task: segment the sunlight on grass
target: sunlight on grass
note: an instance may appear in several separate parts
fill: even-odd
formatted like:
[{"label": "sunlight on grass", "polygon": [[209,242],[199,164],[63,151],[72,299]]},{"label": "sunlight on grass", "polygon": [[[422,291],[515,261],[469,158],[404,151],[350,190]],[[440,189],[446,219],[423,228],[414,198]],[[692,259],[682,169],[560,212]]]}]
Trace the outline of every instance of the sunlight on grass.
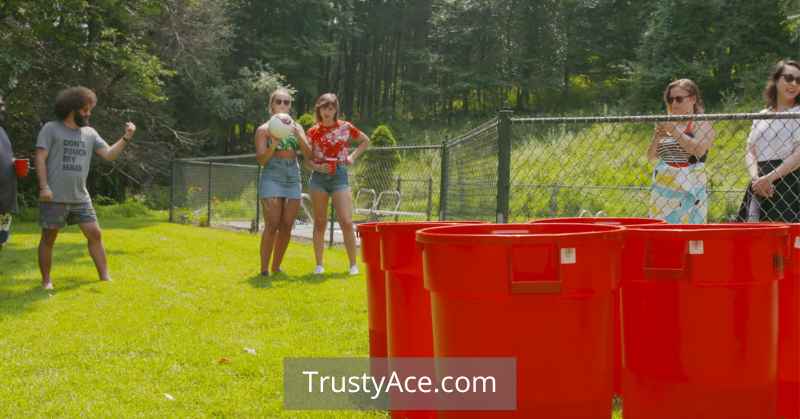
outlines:
[{"label": "sunlight on grass", "polygon": [[[314,265],[309,244],[291,244],[283,268],[288,274],[269,282],[258,276],[258,236],[163,223],[152,220],[102,220],[113,282],[100,284],[78,228],[67,228],[57,239],[53,272],[54,292],[40,290],[35,251],[39,236],[34,224],[15,224],[11,243],[0,254],[0,351],[5,355],[0,374],[4,378],[0,390],[0,417],[58,416],[125,417],[136,415],[160,417],[234,416],[239,417],[384,417],[384,412],[282,412],[282,359],[289,356],[367,356],[368,348],[364,278],[346,276],[347,260],[341,249],[326,251],[327,274],[320,277],[309,275]],[[255,355],[244,350],[255,349]]]},{"label": "sunlight on grass", "polygon": [[306,243],[293,243],[287,253],[283,275],[268,281],[258,276],[258,235],[163,223],[158,219],[101,219],[113,282],[100,283],[86,249],[83,237],[75,226],[64,230],[57,239],[53,273],[54,291],[41,290],[35,252],[39,232],[33,223],[15,223],[11,242],[0,254],[0,352],[5,356],[0,368],[0,417],[262,417],[329,418],[387,417],[385,412],[327,411],[283,411],[282,361],[286,357],[367,357],[368,343],[365,282],[363,276],[348,277],[346,255],[340,247],[326,251],[326,276],[309,275],[314,266],[312,247]]}]

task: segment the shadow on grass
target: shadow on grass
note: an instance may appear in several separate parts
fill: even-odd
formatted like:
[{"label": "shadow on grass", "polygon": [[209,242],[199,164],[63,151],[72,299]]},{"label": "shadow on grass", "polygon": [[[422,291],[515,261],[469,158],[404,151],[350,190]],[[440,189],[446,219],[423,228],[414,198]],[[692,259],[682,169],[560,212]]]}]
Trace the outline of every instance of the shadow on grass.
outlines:
[{"label": "shadow on grass", "polygon": [[[14,279],[5,279],[0,282],[0,319],[9,316],[18,316],[27,313],[35,303],[65,293],[73,291],[83,286],[101,282],[99,280],[90,278],[80,277],[53,278],[54,290],[44,290],[41,285],[41,279],[38,275],[33,277],[22,277]],[[22,288],[21,292],[18,288]]]},{"label": "shadow on grass", "polygon": [[[101,216],[98,217],[98,223],[103,231],[110,230],[118,230],[147,228],[154,225],[168,223],[168,220],[153,216],[136,216],[132,217],[110,216]],[[15,217],[12,224],[12,236],[14,232],[38,235],[41,230],[37,220],[23,220],[19,217]],[[60,229],[60,233],[69,232],[80,232],[78,225],[71,225]]]},{"label": "shadow on grass", "polygon": [[[55,290],[44,290],[41,286],[41,278],[38,271],[38,264],[37,247],[24,247],[16,245],[7,245],[0,253],[0,318],[7,315],[20,315],[27,311],[33,303],[59,293],[68,292],[88,284],[99,282],[85,242],[81,243],[61,243],[57,241],[54,250],[54,255],[51,275]],[[59,275],[60,270],[77,263],[90,265],[92,274],[85,277],[64,277]],[[106,249],[109,258],[113,258],[126,253],[125,251]],[[36,273],[30,275],[31,270]]]},{"label": "shadow on grass", "polygon": [[272,283],[273,278],[256,274],[247,279],[247,281],[253,288],[262,289],[267,289],[272,288]]},{"label": "shadow on grass", "polygon": [[247,281],[253,288],[265,289],[266,288],[272,288],[274,283],[282,282],[289,283],[296,282],[300,282],[308,284],[320,284],[330,280],[346,279],[351,276],[346,272],[335,273],[315,274],[311,273],[304,275],[291,275],[284,273],[273,274],[268,277],[262,276],[260,274],[254,275],[248,278]]}]

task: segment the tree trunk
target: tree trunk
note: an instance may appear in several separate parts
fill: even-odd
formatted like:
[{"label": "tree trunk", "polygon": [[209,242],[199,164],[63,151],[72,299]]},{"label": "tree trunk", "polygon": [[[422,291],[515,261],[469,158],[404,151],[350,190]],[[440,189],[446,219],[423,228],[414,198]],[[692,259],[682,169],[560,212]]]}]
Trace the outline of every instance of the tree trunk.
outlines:
[{"label": "tree trunk", "polygon": [[398,32],[395,39],[394,56],[394,67],[392,79],[392,84],[391,109],[391,113],[393,116],[396,115],[397,109],[397,99],[399,87],[400,56],[401,47],[402,41],[402,32]]},{"label": "tree trunk", "polygon": [[343,97],[340,97],[340,106],[344,114],[348,115],[352,115],[354,106],[354,79],[356,71],[356,67],[354,53],[357,49],[353,41],[349,42],[345,41],[347,46],[345,48],[347,51],[345,55],[345,61],[343,70],[344,74],[344,82]]}]

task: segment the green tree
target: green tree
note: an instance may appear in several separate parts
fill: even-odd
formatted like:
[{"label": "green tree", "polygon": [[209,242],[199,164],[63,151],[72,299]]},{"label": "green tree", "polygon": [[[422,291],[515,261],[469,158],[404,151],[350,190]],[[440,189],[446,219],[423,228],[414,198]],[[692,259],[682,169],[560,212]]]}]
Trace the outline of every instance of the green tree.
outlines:
[{"label": "green tree", "polygon": [[[651,108],[658,106],[660,95],[665,85],[676,78],[690,78],[697,82],[707,102],[714,103],[720,100],[724,92],[742,93],[749,83],[763,84],[771,64],[794,50],[781,0],[719,0],[708,2],[698,2],[687,0],[670,0],[657,3],[646,30],[639,52],[639,63],[637,70],[638,102],[649,104]],[[756,82],[751,74],[761,74],[761,82]]]}]

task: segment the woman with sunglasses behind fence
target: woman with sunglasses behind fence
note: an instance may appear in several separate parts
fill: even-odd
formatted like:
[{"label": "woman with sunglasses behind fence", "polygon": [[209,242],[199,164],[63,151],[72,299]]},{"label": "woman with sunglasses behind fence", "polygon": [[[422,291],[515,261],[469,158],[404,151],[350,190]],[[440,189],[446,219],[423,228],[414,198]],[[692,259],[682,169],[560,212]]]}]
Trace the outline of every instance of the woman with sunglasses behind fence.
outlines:
[{"label": "woman with sunglasses behind fence", "polygon": [[[800,222],[800,177],[795,170],[800,164],[800,122],[796,119],[767,119],[754,120],[747,140],[746,165],[751,181],[739,211],[739,221],[767,221]],[[760,113],[781,112],[800,112],[800,64],[791,60],[777,62],[768,80],[764,93],[767,108]]]},{"label": "woman with sunglasses behind fence", "polygon": [[[710,123],[706,121],[694,121],[690,119],[686,121],[657,122],[651,143],[648,150],[648,159],[653,160],[658,159],[653,175],[649,214],[651,218],[662,219],[672,224],[697,224],[706,223],[708,208],[707,177],[705,171],[705,163],[708,151],[716,135]],[[680,79],[670,83],[664,91],[663,97],[669,115],[690,115],[704,113],[704,108],[700,90],[691,79]]]}]

